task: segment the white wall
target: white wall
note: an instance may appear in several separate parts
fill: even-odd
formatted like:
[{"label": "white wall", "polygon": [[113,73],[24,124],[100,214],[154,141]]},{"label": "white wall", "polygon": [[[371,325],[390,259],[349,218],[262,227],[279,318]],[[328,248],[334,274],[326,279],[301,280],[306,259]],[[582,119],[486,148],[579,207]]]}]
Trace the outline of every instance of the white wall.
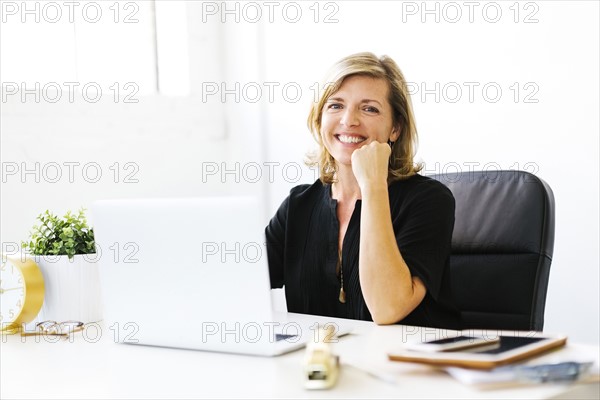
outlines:
[{"label": "white wall", "polygon": [[[412,95],[420,137],[419,158],[426,163],[426,173],[457,167],[528,169],[549,183],[555,192],[557,210],[556,239],[546,310],[546,331],[565,332],[575,341],[599,343],[599,325],[598,192],[599,27],[597,2],[538,1],[518,4],[519,14],[516,24],[514,2],[478,3],[469,22],[469,10],[464,3],[427,2],[428,9],[439,8],[439,23],[431,13],[421,22],[422,2],[318,2],[319,12],[316,23],[314,2],[296,2],[283,13],[284,2],[279,4],[269,22],[267,5],[257,3],[264,16],[258,24],[249,21],[255,11],[239,3],[239,23],[233,14],[202,15],[201,3],[188,3],[190,40],[192,99],[152,97],[137,105],[80,103],[62,105],[22,103],[14,100],[2,103],[2,164],[10,163],[97,162],[107,178],[93,185],[78,177],[74,182],[36,183],[30,177],[10,176],[2,182],[1,237],[3,244],[24,239],[37,214],[47,208],[60,212],[89,205],[96,197],[187,196],[220,193],[255,193],[266,196],[265,223],[294,184],[315,181],[315,172],[304,168],[298,177],[297,170],[312,142],[305,123],[313,86],[334,61],[353,52],[366,51],[393,56],[418,91]],[[225,100],[200,101],[203,82],[263,88],[261,99],[256,103],[254,91],[240,92],[239,103],[229,94]],[[113,171],[108,168],[115,163],[132,162],[138,166],[138,184],[114,183]],[[202,176],[202,167],[223,162],[230,169],[239,161],[241,179],[237,183],[234,174]],[[503,90],[497,103],[485,98],[481,88],[485,85]],[[438,102],[432,93],[422,98],[421,85],[433,90],[439,81]],[[293,103],[294,87],[302,89],[302,98]],[[256,164],[262,167],[262,178],[254,182]],[[291,23],[296,8],[303,12],[299,22]],[[462,88],[462,97],[453,103],[456,86]],[[491,23],[497,8],[503,13],[498,22]],[[470,102],[467,85],[477,85]],[[462,11],[462,19],[451,24],[457,10]],[[516,86],[520,89],[517,103],[514,98]],[[325,23],[327,15],[338,22]],[[538,22],[523,23],[526,16]],[[268,85],[275,89],[269,99]]]}]

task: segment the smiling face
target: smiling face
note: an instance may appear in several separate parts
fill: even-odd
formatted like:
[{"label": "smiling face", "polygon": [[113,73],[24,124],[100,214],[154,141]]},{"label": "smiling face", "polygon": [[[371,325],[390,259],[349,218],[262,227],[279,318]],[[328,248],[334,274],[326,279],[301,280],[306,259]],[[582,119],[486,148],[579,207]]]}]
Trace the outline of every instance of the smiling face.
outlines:
[{"label": "smiling face", "polygon": [[326,101],[322,110],[321,129],[322,142],[339,167],[351,165],[351,156],[353,151],[373,141],[385,143],[389,140],[396,141],[399,135],[397,130],[393,128],[392,108],[388,100],[388,85],[385,80],[361,75],[354,75],[345,79],[337,92],[333,93]]}]

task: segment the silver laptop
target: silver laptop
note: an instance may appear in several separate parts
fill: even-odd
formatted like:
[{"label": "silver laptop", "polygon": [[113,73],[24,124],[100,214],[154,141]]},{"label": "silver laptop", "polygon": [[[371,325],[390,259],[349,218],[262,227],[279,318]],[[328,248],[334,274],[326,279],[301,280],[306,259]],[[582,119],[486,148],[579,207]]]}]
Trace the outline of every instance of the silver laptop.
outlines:
[{"label": "silver laptop", "polygon": [[[273,310],[264,231],[265,222],[260,220],[258,199],[246,197],[209,197],[180,199],[101,200],[91,205],[96,242],[99,248],[100,278],[104,308],[104,324],[113,331],[119,342],[258,355],[277,355],[300,348],[315,336],[315,326],[292,321],[285,313],[277,313]],[[347,333],[348,329],[336,327],[339,334]]]}]

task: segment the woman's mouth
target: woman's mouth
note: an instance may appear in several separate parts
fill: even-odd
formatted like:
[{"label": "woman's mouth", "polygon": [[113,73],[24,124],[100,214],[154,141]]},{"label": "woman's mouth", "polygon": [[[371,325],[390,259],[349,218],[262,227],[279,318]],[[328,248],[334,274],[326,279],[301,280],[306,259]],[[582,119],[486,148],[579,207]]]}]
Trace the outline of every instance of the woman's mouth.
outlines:
[{"label": "woman's mouth", "polygon": [[362,142],[366,140],[366,138],[362,136],[356,135],[338,134],[334,136],[341,142],[347,144],[357,144]]}]

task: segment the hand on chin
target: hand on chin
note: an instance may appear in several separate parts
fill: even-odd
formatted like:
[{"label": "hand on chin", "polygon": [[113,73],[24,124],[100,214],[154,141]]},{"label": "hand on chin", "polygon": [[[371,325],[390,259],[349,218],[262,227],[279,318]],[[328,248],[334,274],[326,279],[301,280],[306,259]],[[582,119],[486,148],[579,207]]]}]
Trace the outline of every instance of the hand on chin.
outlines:
[{"label": "hand on chin", "polygon": [[353,151],[351,159],[352,170],[359,185],[362,191],[370,185],[387,185],[388,168],[391,151],[389,144],[373,141]]}]

